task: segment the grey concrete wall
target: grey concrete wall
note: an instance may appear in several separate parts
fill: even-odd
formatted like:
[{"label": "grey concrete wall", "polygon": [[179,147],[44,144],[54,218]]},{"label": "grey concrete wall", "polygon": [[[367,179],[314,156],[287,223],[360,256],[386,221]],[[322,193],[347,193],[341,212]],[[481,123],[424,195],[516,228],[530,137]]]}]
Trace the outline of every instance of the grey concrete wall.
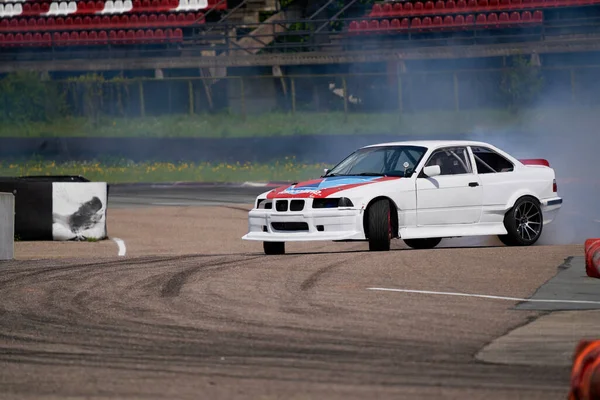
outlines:
[{"label": "grey concrete wall", "polygon": [[0,193],[0,261],[5,260],[10,260],[14,258],[14,225],[15,203],[15,196],[11,193]]}]

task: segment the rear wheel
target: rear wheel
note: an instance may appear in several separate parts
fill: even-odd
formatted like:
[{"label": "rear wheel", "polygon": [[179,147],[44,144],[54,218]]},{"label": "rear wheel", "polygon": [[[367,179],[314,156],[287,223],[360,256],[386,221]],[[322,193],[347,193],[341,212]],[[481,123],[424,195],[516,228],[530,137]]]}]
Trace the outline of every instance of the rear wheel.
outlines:
[{"label": "rear wheel", "polygon": [[425,238],[423,239],[404,239],[405,244],[410,247],[414,249],[431,249],[437,246],[441,242],[442,238]]},{"label": "rear wheel", "polygon": [[268,255],[276,255],[285,254],[285,242],[263,242],[263,245],[264,253]]},{"label": "rear wheel", "polygon": [[527,246],[532,245],[538,240],[541,235],[543,227],[543,218],[541,208],[538,200],[530,196],[526,196],[517,200],[515,204],[506,214],[504,220],[504,225],[509,234],[505,235],[499,235],[499,239],[507,246]]},{"label": "rear wheel", "polygon": [[382,199],[377,201],[370,206],[368,210],[368,231],[369,251],[389,251],[392,235],[392,227],[390,202]]}]

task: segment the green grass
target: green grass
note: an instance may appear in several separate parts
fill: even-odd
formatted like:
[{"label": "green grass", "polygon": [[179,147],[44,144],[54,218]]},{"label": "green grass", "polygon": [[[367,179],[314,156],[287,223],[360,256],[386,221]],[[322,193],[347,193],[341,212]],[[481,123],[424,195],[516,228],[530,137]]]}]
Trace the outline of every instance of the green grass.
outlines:
[{"label": "green grass", "polygon": [[[129,118],[103,118],[95,125],[85,118],[68,118],[45,123],[15,123],[5,122],[0,125],[0,137],[188,137],[219,138],[333,134],[390,134],[427,136],[471,132],[482,127],[489,129],[528,129],[529,122],[533,119],[559,119],[574,112],[568,108],[526,112],[519,115],[514,115],[502,110],[448,111],[414,113],[398,115],[394,113],[352,114],[345,116],[343,112],[321,113],[274,113],[259,115],[248,115],[245,119],[237,115],[220,114],[212,115],[174,115],[159,117]],[[589,117],[597,118],[598,110],[578,111]]]},{"label": "green grass", "polygon": [[238,164],[182,163],[178,164],[166,163],[99,163],[95,162],[83,163],[76,163],[72,162],[60,164],[50,161],[32,161],[16,164],[0,163],[0,176],[57,175],[81,175],[92,181],[98,181],[111,183],[168,182],[231,182],[236,183],[250,181],[294,181],[315,178],[322,174],[324,168],[332,166],[321,164],[310,164],[300,163],[291,158],[269,164]]}]

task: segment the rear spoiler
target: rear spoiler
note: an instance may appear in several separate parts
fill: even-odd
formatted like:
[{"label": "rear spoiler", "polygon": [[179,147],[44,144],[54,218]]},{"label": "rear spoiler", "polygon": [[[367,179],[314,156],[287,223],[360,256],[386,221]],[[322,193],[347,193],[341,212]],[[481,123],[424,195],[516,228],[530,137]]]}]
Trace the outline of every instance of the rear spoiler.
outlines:
[{"label": "rear spoiler", "polygon": [[521,159],[519,160],[522,164],[527,165],[539,165],[543,166],[550,167],[550,166],[549,162],[545,159]]}]

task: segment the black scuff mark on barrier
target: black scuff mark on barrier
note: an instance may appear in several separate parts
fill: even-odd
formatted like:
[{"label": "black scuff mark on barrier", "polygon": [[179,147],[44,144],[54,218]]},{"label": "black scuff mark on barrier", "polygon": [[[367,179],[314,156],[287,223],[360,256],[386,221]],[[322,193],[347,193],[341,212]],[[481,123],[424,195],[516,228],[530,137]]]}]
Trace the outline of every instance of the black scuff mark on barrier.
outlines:
[{"label": "black scuff mark on barrier", "polygon": [[58,223],[68,228],[75,236],[74,240],[83,240],[87,239],[80,233],[83,231],[91,228],[102,220],[102,215],[101,211],[103,207],[102,201],[98,197],[94,196],[92,199],[82,204],[77,211],[70,215],[62,215],[57,213],[53,213],[53,219],[54,223]]}]

